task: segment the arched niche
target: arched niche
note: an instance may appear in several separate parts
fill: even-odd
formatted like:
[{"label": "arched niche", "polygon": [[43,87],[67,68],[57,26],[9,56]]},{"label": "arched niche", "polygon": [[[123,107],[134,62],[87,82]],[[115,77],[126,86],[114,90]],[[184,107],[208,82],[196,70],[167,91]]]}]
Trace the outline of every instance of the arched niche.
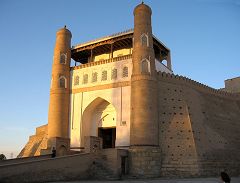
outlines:
[{"label": "arched niche", "polygon": [[150,74],[150,61],[147,59],[143,59],[141,62],[141,73],[146,74]]},{"label": "arched niche", "polygon": [[[103,138],[103,144],[104,146],[104,140],[106,141],[106,139],[104,139],[105,137],[107,135],[102,133],[112,133],[111,137],[114,144],[115,144],[116,136],[116,129],[117,113],[115,107],[105,99],[98,97],[89,104],[83,112],[81,134],[81,146],[83,146],[85,137],[92,136],[99,137]],[[109,131],[113,130],[112,131],[112,132]]]},{"label": "arched niche", "polygon": [[62,88],[67,88],[67,80],[65,76],[60,76],[59,79],[59,87]]}]

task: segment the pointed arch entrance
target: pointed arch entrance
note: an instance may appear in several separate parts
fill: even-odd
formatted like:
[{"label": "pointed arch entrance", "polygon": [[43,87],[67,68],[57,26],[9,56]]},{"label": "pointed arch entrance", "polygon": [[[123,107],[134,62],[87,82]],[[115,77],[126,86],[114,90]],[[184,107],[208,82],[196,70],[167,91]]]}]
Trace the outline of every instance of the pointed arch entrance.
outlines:
[{"label": "pointed arch entrance", "polygon": [[81,144],[84,144],[84,141],[85,137],[93,136],[102,138],[102,147],[105,148],[113,148],[115,147],[116,135],[116,110],[114,106],[110,103],[102,98],[98,97],[89,104],[86,108],[83,113],[81,139]]}]

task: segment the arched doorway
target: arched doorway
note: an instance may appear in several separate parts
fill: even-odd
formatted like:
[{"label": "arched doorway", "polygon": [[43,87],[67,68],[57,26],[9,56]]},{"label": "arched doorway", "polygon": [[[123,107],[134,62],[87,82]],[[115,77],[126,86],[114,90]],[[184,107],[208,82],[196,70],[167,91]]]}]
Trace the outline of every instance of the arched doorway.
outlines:
[{"label": "arched doorway", "polygon": [[60,147],[58,151],[58,155],[61,156],[67,155],[67,148],[63,145],[61,146]]},{"label": "arched doorway", "polygon": [[112,104],[105,100],[99,97],[89,104],[87,108],[84,110],[83,115],[82,131],[81,140],[82,144],[84,144],[84,141],[85,137],[89,136],[93,136],[97,137],[102,138],[102,147],[105,148],[113,148],[115,147],[116,135],[116,112],[115,108]]}]

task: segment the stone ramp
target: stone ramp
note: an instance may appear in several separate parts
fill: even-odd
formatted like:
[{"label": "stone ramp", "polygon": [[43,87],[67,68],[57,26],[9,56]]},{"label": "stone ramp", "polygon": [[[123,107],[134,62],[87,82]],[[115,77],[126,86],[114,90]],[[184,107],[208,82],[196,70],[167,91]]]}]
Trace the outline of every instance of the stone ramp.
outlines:
[{"label": "stone ramp", "polygon": [[28,182],[44,182],[55,181],[92,179],[100,180],[116,180],[120,178],[121,172],[121,156],[127,156],[127,150],[110,149],[102,150],[92,153],[84,153],[73,155],[64,156],[53,158],[45,157],[38,157],[43,159],[29,159],[23,158],[10,161],[5,161],[9,163],[0,164],[0,183],[15,182],[27,183]]},{"label": "stone ramp", "polygon": [[16,183],[19,182],[23,183],[28,182],[42,182],[70,180],[78,180],[85,179],[89,178],[89,169],[92,164],[93,160],[93,155],[89,154],[82,154],[65,156],[40,160],[36,160],[18,163],[14,163],[6,165],[0,165],[0,182],[3,183],[12,182]]},{"label": "stone ramp", "polygon": [[7,165],[16,164],[30,162],[41,160],[47,159],[51,158],[51,154],[47,154],[49,155],[34,156],[30,157],[17,158],[13,159],[9,159],[2,161],[0,161],[0,166]]}]

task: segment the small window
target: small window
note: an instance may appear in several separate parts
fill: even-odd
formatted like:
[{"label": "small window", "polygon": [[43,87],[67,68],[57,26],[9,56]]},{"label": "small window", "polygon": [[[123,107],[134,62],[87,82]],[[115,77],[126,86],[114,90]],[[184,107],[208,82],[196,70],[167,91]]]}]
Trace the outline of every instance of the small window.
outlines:
[{"label": "small window", "polygon": [[88,82],[88,74],[84,74],[83,77],[83,84],[87,84]]},{"label": "small window", "polygon": [[107,71],[102,71],[102,76],[101,80],[104,81],[108,80],[107,79]]},{"label": "small window", "polygon": [[149,60],[145,59],[144,58],[141,62],[141,71],[143,74],[147,74],[150,73],[150,64]]},{"label": "small window", "polygon": [[60,58],[60,64],[66,64],[67,59],[67,55],[63,53],[61,53]]},{"label": "small window", "polygon": [[74,85],[79,85],[79,76],[75,76],[74,81]]},{"label": "small window", "polygon": [[92,82],[97,82],[97,76],[98,76],[97,72],[94,72],[92,75]]},{"label": "small window", "polygon": [[128,77],[128,67],[125,66],[123,69],[122,77]]},{"label": "small window", "polygon": [[59,87],[62,88],[67,88],[66,78],[63,76],[62,75],[59,79]]},{"label": "small window", "polygon": [[117,69],[115,68],[116,69],[112,69],[111,79],[114,80],[112,79],[117,79]]},{"label": "small window", "polygon": [[143,46],[147,46],[148,48],[149,44],[148,39],[148,35],[144,33],[144,34],[141,35],[141,45]]}]

